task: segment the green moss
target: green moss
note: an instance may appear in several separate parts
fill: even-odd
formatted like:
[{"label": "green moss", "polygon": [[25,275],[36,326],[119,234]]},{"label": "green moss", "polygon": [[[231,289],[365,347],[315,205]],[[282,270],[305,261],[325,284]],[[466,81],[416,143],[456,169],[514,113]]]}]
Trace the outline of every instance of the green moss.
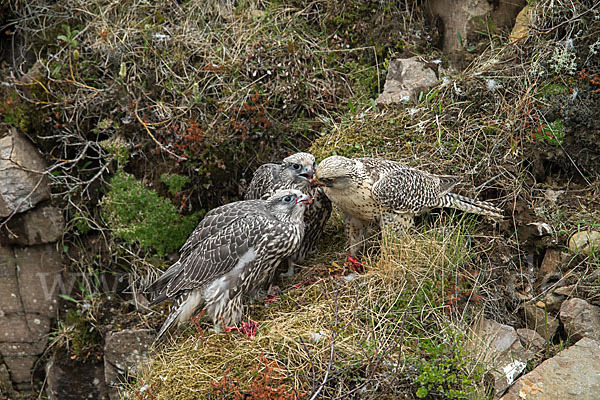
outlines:
[{"label": "green moss", "polygon": [[22,131],[27,131],[31,122],[30,115],[31,117],[31,111],[28,106],[18,101],[15,94],[11,93],[10,97],[2,102],[0,105],[0,111],[3,116],[2,121],[13,126],[18,128]]},{"label": "green moss", "polygon": [[[129,150],[127,144],[121,136],[116,136],[109,139],[105,140],[100,143],[102,147],[115,158],[120,166],[124,166],[130,158]],[[98,129],[102,130],[107,128],[108,126],[112,125],[112,121],[106,119],[101,121],[98,125]]]},{"label": "green moss", "polygon": [[396,151],[398,147],[411,141],[413,135],[403,129],[409,117],[406,112],[390,111],[389,115],[367,115],[364,119],[348,121],[342,125],[340,129],[326,134],[315,141],[309,150],[319,160],[332,155],[353,156],[370,156],[376,154],[384,154]]},{"label": "green moss", "polygon": [[550,83],[541,88],[540,93],[543,97],[547,97],[551,95],[566,95],[570,94],[570,90],[567,86],[560,84],[554,83]]},{"label": "green moss", "polygon": [[101,203],[101,208],[103,217],[116,236],[131,244],[136,243],[147,249],[153,249],[161,255],[175,251],[183,244],[198,222],[198,215],[183,216],[179,214],[176,207],[168,200],[158,195],[156,191],[147,188],[132,175],[120,169],[110,181],[110,188]]},{"label": "green moss", "polygon": [[85,359],[99,350],[102,340],[100,334],[93,324],[87,318],[85,314],[78,309],[69,309],[65,315],[63,320],[58,321],[56,330],[53,335],[53,339],[66,346],[69,350],[70,354],[78,358]]}]

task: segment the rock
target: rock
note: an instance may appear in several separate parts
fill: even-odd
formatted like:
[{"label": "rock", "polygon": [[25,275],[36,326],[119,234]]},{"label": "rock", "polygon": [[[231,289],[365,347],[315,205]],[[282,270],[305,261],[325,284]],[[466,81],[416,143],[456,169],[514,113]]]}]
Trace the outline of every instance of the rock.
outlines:
[{"label": "rock", "polygon": [[570,285],[557,288],[553,291],[555,294],[569,297],[573,296],[576,292],[577,285],[573,284],[574,285]]},{"label": "rock", "polygon": [[545,275],[539,284],[539,291],[543,292],[551,288],[555,288],[560,286],[564,286],[564,281],[560,281],[564,278],[562,274],[559,270],[555,270]]},{"label": "rock", "polygon": [[546,400],[550,399],[573,400],[592,400],[597,399],[600,392],[600,342],[587,338],[583,338],[574,345],[562,351],[552,358],[545,361],[532,371],[519,379],[500,400]]},{"label": "rock", "polygon": [[[104,362],[105,378],[106,384],[110,387],[114,387],[114,385],[127,379],[128,376],[136,373],[142,362],[148,360],[148,349],[154,339],[155,333],[152,329],[128,329],[116,332],[109,332],[105,338],[104,355]],[[111,399],[115,398],[119,398],[116,390],[111,390],[110,395]]]},{"label": "rock", "polygon": [[0,394],[8,396],[8,398],[16,398],[16,394],[12,383],[10,379],[10,375],[7,368],[5,364],[0,364]]},{"label": "rock", "polygon": [[533,329],[546,340],[552,340],[559,326],[559,320],[554,316],[539,308],[532,304],[526,304],[524,307],[524,312],[526,321],[529,328]]},{"label": "rock", "polygon": [[392,59],[390,63],[383,92],[377,97],[376,104],[387,104],[401,103],[416,99],[420,92],[426,92],[438,82],[436,72],[427,64],[421,61],[416,57],[406,59]]},{"label": "rock", "polygon": [[15,215],[7,224],[8,228],[7,232],[0,233],[0,240],[2,243],[26,246],[55,242],[61,238],[63,233],[65,224],[63,215],[61,210],[52,206],[41,206],[24,213]]},{"label": "rock", "polygon": [[50,322],[49,318],[34,314],[19,315],[17,314],[11,314],[0,317],[0,342],[21,343],[36,343],[50,331]]},{"label": "rock", "polygon": [[15,248],[15,260],[18,266],[18,278],[20,295],[25,313],[36,313],[50,317],[54,316],[58,302],[58,293],[62,279],[62,258],[54,246],[48,244],[46,245],[22,248]]},{"label": "rock", "polygon": [[570,250],[574,253],[583,253],[588,255],[592,255],[596,251],[600,249],[600,232],[596,231],[584,231],[573,234],[569,240],[568,246]]},{"label": "rock", "polygon": [[545,295],[544,300],[545,308],[550,312],[554,313],[559,311],[562,304],[566,298],[565,296],[557,294],[554,292],[550,292]]},{"label": "rock", "polygon": [[528,360],[532,358],[534,354],[523,347],[520,342],[517,333],[513,327],[501,324],[493,320],[483,319],[475,329],[474,336],[470,343],[470,347],[479,354],[484,354],[484,362],[491,366],[492,374],[495,380],[494,389],[496,394],[502,394],[514,381],[525,368]]},{"label": "rock", "polygon": [[[15,263],[14,251],[10,248],[0,246],[0,318],[7,314],[22,312],[23,310],[20,295],[17,274],[17,267]],[[2,336],[0,334],[0,340],[2,340]]]},{"label": "rock", "polygon": [[38,203],[49,198],[50,194],[48,180],[42,173],[47,166],[37,150],[29,140],[15,128],[5,124],[0,124],[0,171],[3,171],[0,175],[0,218],[9,216],[13,212],[22,212],[31,209]]},{"label": "rock", "polygon": [[516,18],[514,26],[509,37],[509,41],[512,42],[524,41],[529,34],[529,27],[531,24],[532,6],[527,5],[520,11]]},{"label": "rock", "polygon": [[28,386],[31,390],[31,367],[46,348],[52,319],[56,313],[58,284],[61,276],[62,266],[61,256],[53,245],[44,245],[21,248],[0,247],[0,355],[8,368],[13,382],[21,387]]},{"label": "rock", "polygon": [[529,350],[536,352],[543,349],[546,345],[546,341],[535,331],[530,329],[525,328],[521,328],[516,330],[518,336],[523,347]]},{"label": "rock", "polygon": [[482,25],[482,21],[492,21],[493,25],[498,28],[507,27],[512,25],[517,15],[526,4],[526,0],[501,0],[493,2],[486,0],[429,0],[429,8],[433,14],[439,17],[443,23],[443,48],[444,52],[448,52],[459,51],[471,44],[471,37],[486,29]]},{"label": "rock", "polygon": [[544,256],[540,269],[541,276],[546,276],[551,273],[557,270],[560,264],[561,255],[560,251],[553,249],[547,249]]},{"label": "rock", "polygon": [[567,334],[575,340],[579,340],[584,337],[588,337],[596,340],[600,340],[600,307],[591,305],[583,299],[573,298],[568,300],[564,301],[560,309],[560,319],[563,324]]},{"label": "rock", "polygon": [[14,383],[23,383],[31,381],[32,371],[35,364],[38,358],[37,356],[25,356],[23,357],[4,357],[4,362],[8,369],[10,374],[11,381]]},{"label": "rock", "polygon": [[31,355],[38,355],[42,354],[47,344],[48,340],[48,336],[44,336],[36,342],[32,343],[24,343],[20,342],[8,343],[6,342],[0,343],[0,353],[5,357],[9,356],[10,357],[18,356],[21,357]]},{"label": "rock", "polygon": [[55,353],[46,366],[46,394],[49,400],[78,400],[86,398],[97,400],[109,400],[107,389],[104,380],[104,367],[102,362],[91,359],[84,361],[69,359],[65,352],[60,351]]}]

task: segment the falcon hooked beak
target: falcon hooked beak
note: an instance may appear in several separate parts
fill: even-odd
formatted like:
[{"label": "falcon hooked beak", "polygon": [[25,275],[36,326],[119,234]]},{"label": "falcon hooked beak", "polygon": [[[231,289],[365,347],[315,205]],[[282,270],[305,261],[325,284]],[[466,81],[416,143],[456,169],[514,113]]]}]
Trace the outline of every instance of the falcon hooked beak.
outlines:
[{"label": "falcon hooked beak", "polygon": [[308,195],[304,194],[305,195],[299,196],[296,200],[297,205],[298,203],[308,205],[313,203],[313,202],[312,198]]},{"label": "falcon hooked beak", "polygon": [[313,166],[309,165],[308,165],[304,167],[299,175],[308,181],[312,181],[314,178],[314,171]]}]

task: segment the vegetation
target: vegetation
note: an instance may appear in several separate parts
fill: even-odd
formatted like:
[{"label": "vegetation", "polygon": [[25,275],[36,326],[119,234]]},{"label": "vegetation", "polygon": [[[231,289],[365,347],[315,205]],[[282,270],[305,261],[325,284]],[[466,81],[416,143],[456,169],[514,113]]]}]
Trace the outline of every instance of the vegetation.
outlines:
[{"label": "vegetation", "polygon": [[[115,236],[130,244],[137,243],[143,247],[155,250],[160,256],[175,251],[180,248],[198,223],[198,215],[181,216],[174,205],[167,200],[159,196],[156,191],[147,188],[130,174],[120,170],[110,179],[110,188],[102,201],[101,208],[103,217]],[[174,182],[172,177],[166,182]],[[182,186],[181,180],[177,188]]]},{"label": "vegetation", "polygon": [[[530,1],[529,37],[510,44],[506,33],[484,20],[479,42],[459,37],[471,64],[460,73],[446,68],[450,60],[435,47],[440,38],[427,23],[419,3],[411,1],[214,1],[152,2],[132,0],[118,2],[58,0],[49,8],[43,0],[13,2],[11,10],[23,41],[23,53],[36,54],[25,74],[14,76],[5,64],[0,67],[7,85],[0,87],[0,109],[3,121],[25,131],[47,155],[54,200],[62,203],[69,218],[62,246],[71,271],[81,271],[79,290],[66,297],[52,339],[80,360],[101,350],[103,327],[158,326],[165,314],[138,304],[139,291],[165,267],[207,209],[239,198],[256,165],[308,147],[319,160],[330,155],[387,157],[435,173],[461,175],[460,193],[493,201],[506,211],[507,220],[497,221],[443,212],[423,217],[408,235],[374,234],[359,266],[341,262],[346,258],[340,215],[334,214],[318,252],[295,277],[279,283],[282,295],[250,306],[244,316],[258,322],[257,336],[250,339],[236,331],[217,335],[200,319],[152,352],[150,362],[120,388],[123,398],[323,399],[366,398],[489,399],[489,374],[494,365],[469,344],[474,323],[485,317],[518,327],[526,326],[521,310],[524,303],[543,301],[550,288],[539,288],[539,268],[548,249],[562,253],[556,270],[565,284],[574,285],[579,295],[598,305],[598,254],[569,254],[565,247],[571,233],[598,227],[600,216],[600,153],[598,149],[600,90],[600,12],[583,1]],[[417,55],[442,61],[440,84],[407,103],[387,107],[374,104],[391,58]],[[117,301],[99,284],[101,275],[119,273],[127,278]],[[542,237],[530,233],[532,224],[546,222],[553,230]],[[559,337],[536,362],[560,349],[568,338]]]}]

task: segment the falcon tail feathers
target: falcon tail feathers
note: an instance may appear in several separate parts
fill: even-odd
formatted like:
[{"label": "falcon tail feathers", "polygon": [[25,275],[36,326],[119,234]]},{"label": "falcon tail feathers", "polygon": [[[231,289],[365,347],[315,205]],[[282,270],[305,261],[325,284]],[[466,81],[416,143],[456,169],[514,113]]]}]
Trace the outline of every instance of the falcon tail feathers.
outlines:
[{"label": "falcon tail feathers", "polygon": [[174,324],[177,320],[181,311],[180,310],[172,310],[167,319],[161,327],[156,337],[155,338],[153,343],[155,343],[159,342],[164,335]]},{"label": "falcon tail feathers", "polygon": [[149,294],[153,294],[153,299],[150,303],[150,307],[151,306],[155,305],[167,299],[166,290],[169,283],[180,271],[183,265],[178,262],[174,264],[156,280],[145,288],[144,292]]},{"label": "falcon tail feathers", "polygon": [[[155,339],[154,338],[154,343],[160,341],[164,334],[178,321],[181,314],[184,308],[184,304],[189,297],[189,293],[187,293],[178,297],[174,298],[170,308],[170,312],[166,320],[161,327]],[[162,296],[166,297],[164,294]]]},{"label": "falcon tail feathers", "polygon": [[451,207],[463,211],[483,215],[499,218],[503,218],[502,209],[499,208],[488,202],[476,200],[471,198],[452,193],[448,193],[444,196],[443,203],[443,207]]}]

